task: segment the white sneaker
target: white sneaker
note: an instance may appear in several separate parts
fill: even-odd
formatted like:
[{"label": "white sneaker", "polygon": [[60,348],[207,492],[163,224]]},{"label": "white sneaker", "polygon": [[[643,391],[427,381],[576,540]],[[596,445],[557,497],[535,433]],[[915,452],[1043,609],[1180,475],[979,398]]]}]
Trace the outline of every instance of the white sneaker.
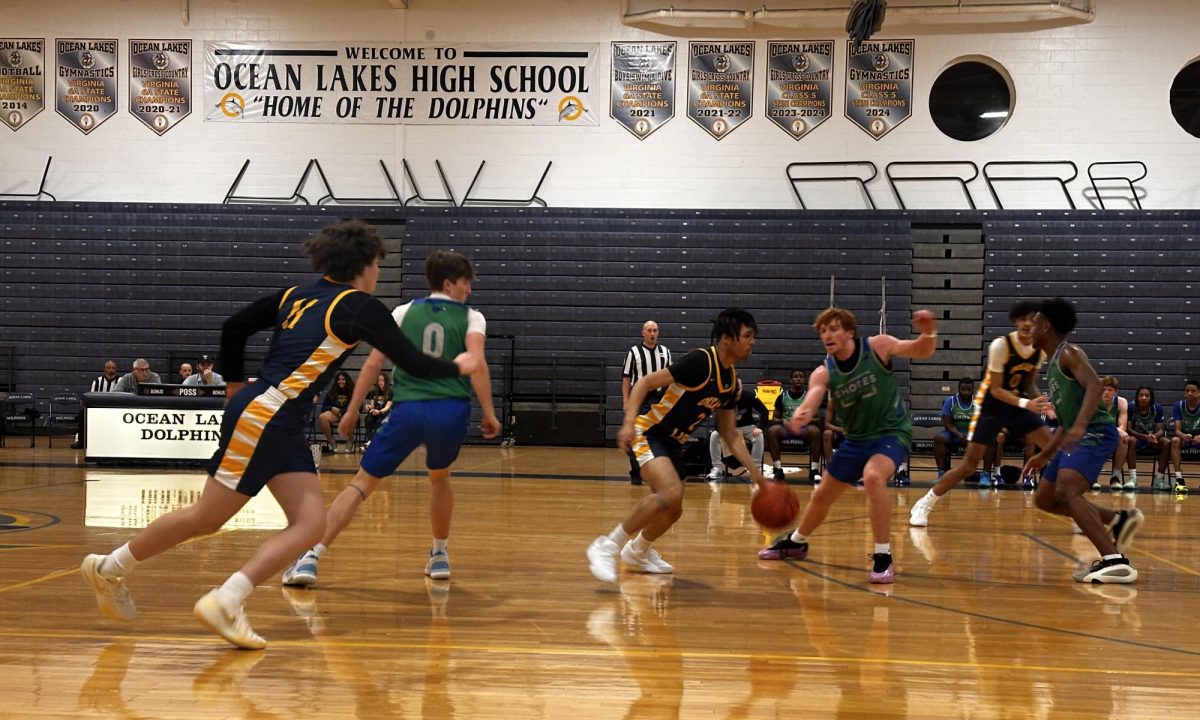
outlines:
[{"label": "white sneaker", "polygon": [[306,551],[301,557],[285,570],[282,576],[282,582],[283,586],[306,587],[316,584],[319,559],[312,551]]},{"label": "white sneaker", "polygon": [[446,580],[451,577],[450,566],[448,560],[448,553],[444,550],[435,552],[431,549],[425,570],[425,575],[435,580]]},{"label": "white sneaker", "polygon": [[587,548],[587,557],[589,561],[589,569],[599,581],[614,583],[618,580],[618,569],[617,558],[619,549],[616,543],[606,535],[600,535]]},{"label": "white sneaker", "polygon": [[1129,475],[1126,476],[1124,484],[1124,491],[1136,491],[1138,483],[1136,471],[1130,471]]},{"label": "white sneaker", "polygon": [[204,625],[235,646],[249,650],[264,649],[267,643],[263,638],[253,631],[244,613],[244,608],[240,608],[233,614],[228,613],[217,600],[218,589],[213,589],[197,601],[194,610],[195,617]]},{"label": "white sneaker", "polygon": [[706,477],[709,480],[715,481],[723,479],[725,474],[724,470],[719,466],[714,466],[711,470]]},{"label": "white sneaker", "polygon": [[924,527],[928,526],[928,519],[934,505],[929,502],[926,496],[924,496],[914,504],[910,512],[909,525],[916,527]]},{"label": "white sneaker", "polygon": [[673,567],[662,558],[657,551],[651,548],[646,553],[638,553],[629,540],[622,549],[620,555],[621,561],[627,566],[645,573],[658,574],[669,574],[673,572]]},{"label": "white sneaker", "polygon": [[81,564],[80,570],[82,575],[96,595],[99,609],[102,614],[113,619],[123,621],[132,621],[137,615],[136,608],[122,578],[108,578],[100,574],[100,566],[107,556],[91,554],[85,557]]}]

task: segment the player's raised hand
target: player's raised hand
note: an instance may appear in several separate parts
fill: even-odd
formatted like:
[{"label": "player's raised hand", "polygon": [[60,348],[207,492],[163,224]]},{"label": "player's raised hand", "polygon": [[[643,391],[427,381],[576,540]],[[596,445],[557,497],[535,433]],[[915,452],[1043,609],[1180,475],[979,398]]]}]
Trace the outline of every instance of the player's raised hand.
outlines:
[{"label": "player's raised hand", "polygon": [[937,317],[929,310],[922,309],[915,312],[913,318],[914,327],[922,334],[931,334],[936,331],[937,323]]}]

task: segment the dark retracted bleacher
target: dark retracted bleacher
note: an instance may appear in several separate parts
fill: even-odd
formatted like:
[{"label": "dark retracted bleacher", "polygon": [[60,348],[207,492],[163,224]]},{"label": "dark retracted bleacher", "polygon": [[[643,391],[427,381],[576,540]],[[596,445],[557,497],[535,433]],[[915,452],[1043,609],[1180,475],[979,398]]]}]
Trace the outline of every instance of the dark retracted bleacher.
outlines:
[{"label": "dark retracted bleacher", "polygon": [[1130,398],[1138,385],[1150,385],[1162,401],[1181,397],[1184,377],[1200,363],[1196,342],[1200,335],[1200,271],[1193,262],[1199,251],[1200,213],[1193,211],[1124,211],[1120,212],[1066,211],[1033,216],[1028,213],[1009,219],[992,218],[985,223],[987,255],[985,333],[989,337],[1007,328],[1007,306],[1016,298],[1060,295],[1073,301],[1079,314],[1078,326],[1071,339],[1085,349],[1100,376],[1113,375],[1120,379],[1122,395]]},{"label": "dark retracted bleacher", "polygon": [[[882,277],[887,277],[888,327],[908,333],[911,289],[911,249],[908,220],[899,213],[879,213],[867,218],[832,212],[713,210],[423,208],[409,211],[402,278],[406,298],[423,293],[423,260],[430,250],[443,247],[464,253],[476,263],[479,273],[471,303],[487,316],[489,333],[516,335],[513,393],[516,398],[536,398],[545,393],[536,380],[521,377],[522,358],[555,357],[597,361],[604,374],[600,391],[591,374],[580,370],[557,385],[563,398],[601,402],[606,409],[607,435],[613,437],[620,422],[620,366],[629,347],[640,340],[640,325],[649,318],[659,322],[663,340],[676,355],[706,344],[712,318],[727,306],[742,306],[756,315],[760,336],[754,356],[739,370],[752,381],[767,377],[784,380],[793,364],[810,369],[824,356],[810,322],[829,302],[830,276],[836,276],[836,300],[854,310],[869,333],[878,327]],[[898,363],[900,381],[907,387],[907,366]]]},{"label": "dark retracted bleacher", "polygon": [[[985,231],[984,339],[1008,330],[1007,309],[1013,299],[1062,294],[1075,302],[1081,318],[1074,339],[1086,348],[1100,374],[1116,374],[1127,397],[1139,383],[1153,386],[1164,404],[1178,398],[1185,377],[1200,367],[1195,344],[1200,308],[1196,262],[1200,211],[831,211],[578,208],[429,208],[0,201],[0,344],[11,349],[10,389],[28,390],[45,399],[58,390],[85,388],[107,357],[117,359],[123,374],[132,358],[145,355],[165,378],[175,371],[165,360],[201,347],[215,352],[221,321],[240,304],[309,274],[301,241],[324,224],[352,216],[391,226],[385,234],[403,237],[404,249],[382,294],[406,297],[425,294],[422,260],[433,247],[460,250],[476,261],[480,274],[472,301],[489,319],[489,353],[496,392],[533,400],[548,394],[547,372],[555,372],[558,401],[593,400],[604,408],[608,438],[619,424],[620,364],[645,319],[656,319],[674,353],[707,344],[710,319],[731,304],[751,309],[761,325],[758,346],[742,375],[783,380],[793,365],[811,369],[824,355],[809,324],[828,303],[830,276],[836,276],[836,301],[855,310],[866,335],[878,328],[882,277],[886,277],[888,331],[904,337],[910,332],[913,225],[980,223]],[[249,348],[252,358],[265,353],[266,335]],[[897,365],[901,385],[908,386],[907,364]]]},{"label": "dark retracted bleacher", "polygon": [[[126,373],[133,358],[146,357],[165,381],[172,381],[176,368],[167,366],[167,359],[198,350],[218,351],[221,322],[235,309],[269,291],[292,284],[311,274],[301,243],[324,225],[350,215],[397,223],[404,213],[395,207],[355,208],[300,206],[66,202],[0,202],[0,327],[4,327],[4,344],[13,346],[15,386],[44,398],[60,390],[84,390],[108,358],[117,359],[120,373]],[[248,349],[250,359],[265,356],[269,335],[259,334]]]}]

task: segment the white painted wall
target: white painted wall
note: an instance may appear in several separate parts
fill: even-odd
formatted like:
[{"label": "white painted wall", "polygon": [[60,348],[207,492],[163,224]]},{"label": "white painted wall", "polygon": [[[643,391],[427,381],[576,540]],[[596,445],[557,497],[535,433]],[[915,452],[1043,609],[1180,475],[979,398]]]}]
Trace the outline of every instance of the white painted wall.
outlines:
[{"label": "white painted wall", "polygon": [[[895,160],[964,159],[1072,159],[1083,168],[1091,161],[1141,159],[1149,164],[1146,208],[1183,208],[1200,206],[1200,140],[1185,133],[1171,117],[1167,95],[1176,72],[1200,54],[1200,4],[1190,0],[1098,0],[1097,21],[1087,25],[1020,33],[883,32],[877,37],[917,37],[915,116],[877,142],[842,117],[843,89],[835,83],[834,117],[802,141],[794,141],[762,116],[763,81],[756,79],[755,117],[718,143],[680,113],[686,88],[678,88],[676,118],[641,142],[601,112],[600,127],[483,128],[204,123],[202,84],[194,82],[194,115],[160,139],[127,112],[127,40],[132,37],[192,38],[196,43],[195,72],[203,73],[203,41],[600,42],[662,37],[620,24],[618,0],[410,0],[410,10],[393,10],[385,0],[190,0],[191,23],[182,25],[179,3],[166,0],[71,2],[64,0],[0,0],[0,36],[52,39],[59,37],[117,37],[121,42],[120,113],[85,137],[49,108],[16,133],[0,127],[0,192],[32,192],[48,154],[56,157],[48,186],[61,200],[219,202],[245,158],[254,161],[239,193],[281,195],[291,191],[308,157],[319,157],[340,195],[383,195],[377,160],[383,158],[399,180],[401,157],[410,160],[425,191],[438,189],[432,161],[440,158],[460,196],[481,159],[489,162],[477,193],[488,196],[527,195],[548,159],[556,163],[541,194],[554,206],[797,208],[783,173],[787,161],[869,159],[881,166]],[[982,54],[1004,65],[1015,81],[1017,97],[1013,118],[1002,132],[974,144],[943,137],[929,118],[926,98],[938,71],[955,58]],[[1008,206],[1062,207],[1052,191],[1005,195]],[[828,207],[857,207],[855,193],[832,192],[819,199]],[[759,36],[786,39],[842,37],[827,29]],[[607,103],[608,61],[603,59],[597,98]],[[872,188],[881,207],[896,206],[881,181]],[[980,208],[993,206],[981,181],[972,187]],[[961,202],[948,190],[941,205],[955,208]],[[838,43],[838,74],[845,68],[845,46]],[[1071,186],[1082,208],[1084,181]],[[687,39],[706,39],[680,33],[681,55]],[[313,200],[321,194],[314,183],[307,194]],[[759,79],[765,45],[758,47]]]}]

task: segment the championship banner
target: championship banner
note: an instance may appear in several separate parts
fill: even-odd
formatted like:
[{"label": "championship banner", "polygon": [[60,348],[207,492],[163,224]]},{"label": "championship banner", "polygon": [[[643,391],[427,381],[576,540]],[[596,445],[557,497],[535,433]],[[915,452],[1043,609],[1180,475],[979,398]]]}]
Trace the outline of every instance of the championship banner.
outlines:
[{"label": "championship banner", "polygon": [[729,42],[721,43],[689,41],[688,74],[689,85],[687,115],[716,139],[720,140],[752,116],[753,94],[754,42]]},{"label": "championship banner", "polygon": [[878,140],[911,116],[913,79],[914,40],[886,40],[882,41],[866,41],[856,45],[849,41],[846,85],[846,117]]},{"label": "championship banner", "polygon": [[57,64],[56,75],[56,111],[86,135],[117,112],[117,39],[56,39]]},{"label": "championship banner", "polygon": [[293,43],[261,43],[253,45],[205,42],[204,119],[225,122],[266,122],[563,126],[599,124],[589,92],[598,79],[599,44],[493,45],[432,45]]},{"label": "championship banner", "polygon": [[798,140],[821,124],[831,116],[834,41],[810,42],[769,42],[767,56],[766,116],[794,139]]},{"label": "championship banner", "polygon": [[159,135],[163,135],[191,112],[191,56],[192,42],[188,40],[129,40],[129,111],[144,124]]},{"label": "championship banner", "polygon": [[0,38],[0,121],[15,131],[43,110],[45,106],[44,88],[45,39],[26,39]]},{"label": "championship banner", "polygon": [[610,115],[639,139],[644,139],[672,118],[675,111],[675,67],[677,42],[612,42],[612,78],[610,100]]}]

